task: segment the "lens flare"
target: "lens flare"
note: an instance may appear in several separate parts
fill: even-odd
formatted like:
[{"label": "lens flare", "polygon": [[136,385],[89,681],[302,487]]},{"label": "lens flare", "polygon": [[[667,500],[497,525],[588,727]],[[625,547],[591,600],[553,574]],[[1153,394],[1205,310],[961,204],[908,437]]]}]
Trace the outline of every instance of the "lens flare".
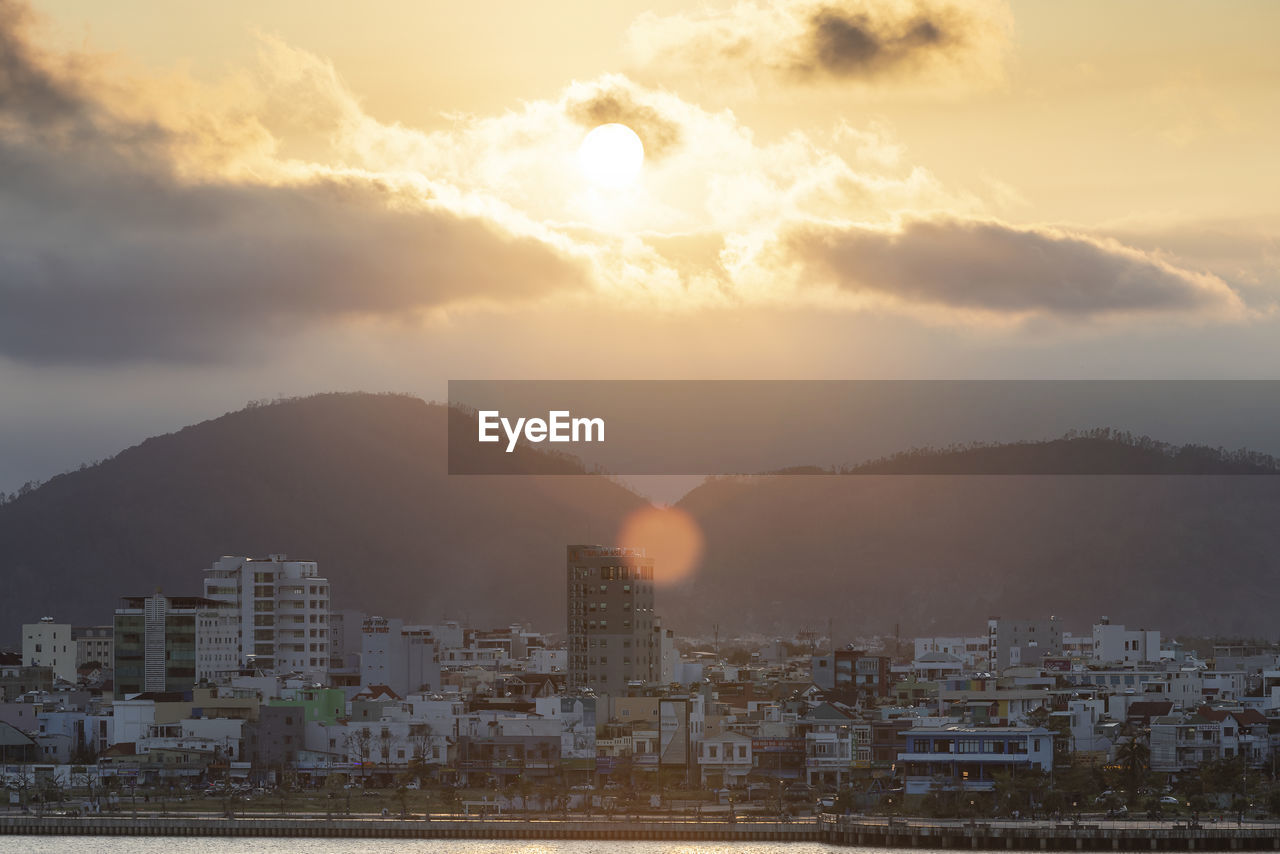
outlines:
[{"label": "lens flare", "polygon": [[620,529],[616,542],[630,546],[643,547],[648,555],[655,559],[655,582],[663,586],[683,580],[697,568],[703,554],[704,540],[700,527],[688,513],[677,508],[650,506],[634,512],[625,519]]}]

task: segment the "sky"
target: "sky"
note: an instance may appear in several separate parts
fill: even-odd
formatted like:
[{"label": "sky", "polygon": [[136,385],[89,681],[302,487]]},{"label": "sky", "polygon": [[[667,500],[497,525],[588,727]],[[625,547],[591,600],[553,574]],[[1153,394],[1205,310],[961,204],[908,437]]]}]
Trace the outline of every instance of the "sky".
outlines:
[{"label": "sky", "polygon": [[[1280,168],[1280,60],[1269,41],[1280,25],[1275,2],[895,2],[543,3],[297,2],[198,4],[0,0],[0,491],[51,475],[259,399],[335,390],[404,391],[443,400],[448,379],[842,379],[1275,378],[1280,348]],[[590,129],[614,121],[632,128],[645,146],[640,177],[621,188],[592,183],[578,152]]]}]

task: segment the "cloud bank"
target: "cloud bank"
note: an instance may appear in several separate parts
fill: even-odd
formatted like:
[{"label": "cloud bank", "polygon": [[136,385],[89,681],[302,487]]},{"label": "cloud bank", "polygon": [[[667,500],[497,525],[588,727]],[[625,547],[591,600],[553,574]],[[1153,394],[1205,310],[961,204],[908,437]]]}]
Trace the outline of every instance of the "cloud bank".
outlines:
[{"label": "cloud bank", "polygon": [[1139,312],[1201,311],[1236,314],[1244,309],[1235,293],[1215,276],[1184,271],[1141,252],[1115,243],[1053,230],[1013,227],[996,222],[937,219],[909,221],[893,230],[815,225],[796,227],[784,237],[785,253],[814,281],[829,282],[846,291],[878,293],[902,301],[1008,314],[1043,313],[1067,317],[1082,317]]},{"label": "cloud bank", "polygon": [[287,332],[291,325],[363,314],[393,315],[479,300],[508,302],[586,286],[582,264],[535,237],[510,232],[495,221],[449,209],[429,191],[353,171],[309,169],[290,179],[283,168],[271,181],[239,181],[214,173],[190,180],[181,174],[192,153],[186,131],[154,116],[140,120],[117,111],[92,59],[49,57],[32,40],[32,18],[22,5],[0,1],[0,237],[0,353],[19,360],[108,362],[144,358],[227,358],[257,338]]},{"label": "cloud bank", "polygon": [[[19,362],[108,364],[145,360],[229,361],[257,354],[292,335],[375,319],[417,324],[462,311],[504,312],[579,308],[695,315],[701,310],[793,306],[852,313],[866,296],[910,314],[922,307],[957,325],[1047,316],[1078,323],[1111,316],[1240,317],[1244,311],[1235,292],[1220,279],[1097,235],[1049,226],[1017,226],[995,220],[981,194],[945,185],[907,157],[886,127],[837,124],[829,133],[795,132],[763,142],[729,110],[710,111],[674,93],[610,73],[498,115],[457,117],[445,130],[426,132],[370,118],[330,62],[270,38],[263,39],[260,68],[217,89],[181,79],[128,79],[99,59],[42,51],[26,7],[0,0],[0,355]],[[725,61],[760,59],[789,78],[892,79],[946,66],[988,42],[972,16],[940,3],[747,5],[672,21],[678,47],[733,30],[719,45]],[[640,133],[649,155],[641,185],[611,194],[587,184],[573,157],[591,125],[621,120]]]}]

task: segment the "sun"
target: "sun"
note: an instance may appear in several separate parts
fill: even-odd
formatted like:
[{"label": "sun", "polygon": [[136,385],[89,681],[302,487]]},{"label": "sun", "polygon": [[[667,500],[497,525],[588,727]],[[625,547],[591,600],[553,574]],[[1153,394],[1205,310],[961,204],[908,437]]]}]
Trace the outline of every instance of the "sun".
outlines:
[{"label": "sun", "polygon": [[596,127],[587,134],[578,151],[578,161],[583,174],[596,186],[609,189],[623,189],[634,184],[640,175],[644,160],[644,148],[639,136],[630,128],[620,123],[610,123]]}]

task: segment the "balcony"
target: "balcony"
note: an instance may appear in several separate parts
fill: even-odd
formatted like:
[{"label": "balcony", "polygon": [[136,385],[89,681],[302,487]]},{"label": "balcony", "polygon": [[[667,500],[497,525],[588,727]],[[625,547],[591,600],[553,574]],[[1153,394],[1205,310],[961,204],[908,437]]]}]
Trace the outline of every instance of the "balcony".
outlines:
[{"label": "balcony", "polygon": [[805,761],[806,767],[812,770],[825,770],[848,769],[851,765],[850,757],[830,756],[815,756],[807,756]]},{"label": "balcony", "polygon": [[966,765],[978,763],[1001,764],[1027,764],[1031,762],[1031,755],[1024,753],[965,753],[961,754],[947,753],[898,753],[899,762],[942,763],[955,763],[959,765]]},{"label": "balcony", "polygon": [[993,791],[995,787],[994,781],[984,780],[962,780],[932,776],[921,776],[909,775],[904,778],[904,786],[906,794],[924,794],[930,791],[946,789],[970,792],[986,792]]},{"label": "balcony", "polygon": [[460,770],[490,771],[495,770],[520,770],[526,767],[525,761],[518,759],[469,759],[457,761],[457,765]]}]

